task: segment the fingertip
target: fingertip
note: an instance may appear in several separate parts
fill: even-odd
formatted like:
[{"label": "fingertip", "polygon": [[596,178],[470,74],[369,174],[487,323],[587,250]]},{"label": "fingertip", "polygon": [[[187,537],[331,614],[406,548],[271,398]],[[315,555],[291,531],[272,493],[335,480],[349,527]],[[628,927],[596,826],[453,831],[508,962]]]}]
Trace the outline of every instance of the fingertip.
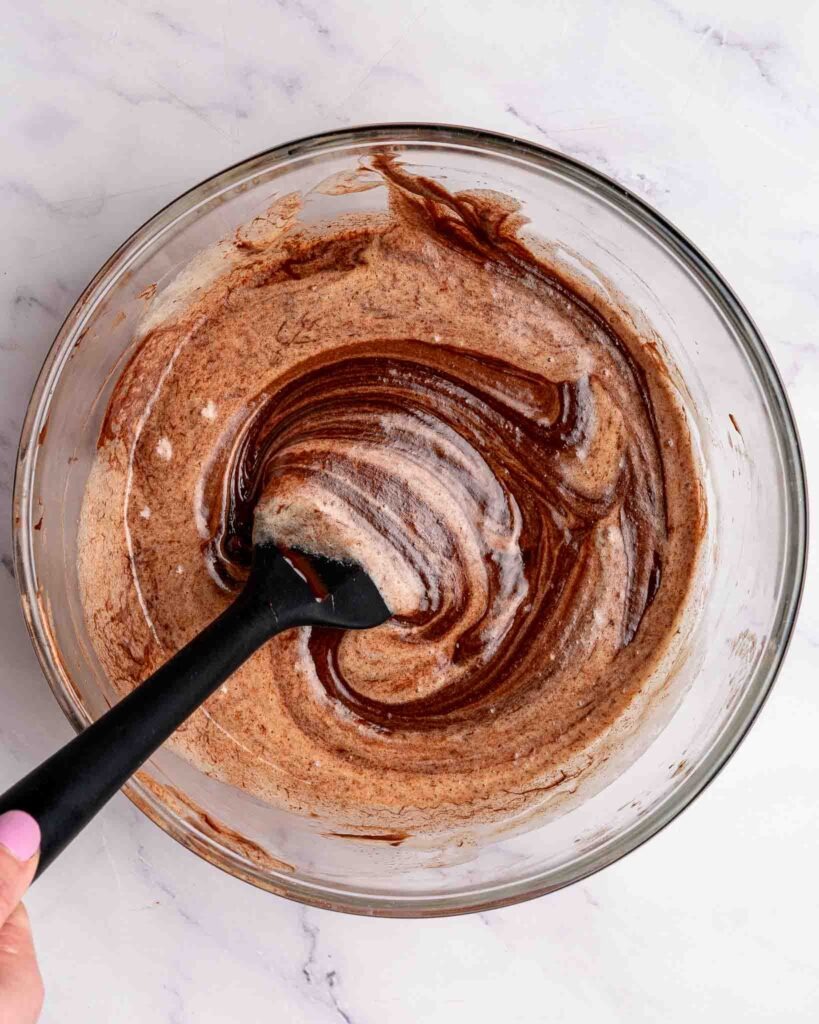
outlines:
[{"label": "fingertip", "polygon": [[26,863],[39,851],[41,839],[41,831],[37,822],[28,812],[13,810],[0,814],[0,846],[4,847],[19,863]]}]

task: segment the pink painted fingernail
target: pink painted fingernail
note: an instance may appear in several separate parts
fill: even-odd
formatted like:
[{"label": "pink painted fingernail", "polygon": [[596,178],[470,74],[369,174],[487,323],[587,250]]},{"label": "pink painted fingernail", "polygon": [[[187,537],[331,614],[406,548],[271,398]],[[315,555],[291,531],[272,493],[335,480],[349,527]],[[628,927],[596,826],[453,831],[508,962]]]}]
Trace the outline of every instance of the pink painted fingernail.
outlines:
[{"label": "pink painted fingernail", "polygon": [[41,835],[39,826],[34,818],[26,812],[13,810],[0,815],[0,845],[4,847],[20,862],[26,862],[36,853],[40,846]]}]

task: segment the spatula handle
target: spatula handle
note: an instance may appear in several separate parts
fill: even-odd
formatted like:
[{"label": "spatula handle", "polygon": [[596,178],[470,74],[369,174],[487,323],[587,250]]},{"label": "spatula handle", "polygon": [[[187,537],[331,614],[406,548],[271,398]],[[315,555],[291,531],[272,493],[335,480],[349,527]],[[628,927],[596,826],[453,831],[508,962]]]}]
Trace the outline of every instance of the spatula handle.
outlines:
[{"label": "spatula handle", "polygon": [[150,677],[55,754],[0,796],[0,814],[8,810],[25,810],[38,821],[43,836],[37,875],[41,874],[131,776],[210,694],[214,692],[255,650],[287,624],[278,622],[270,606],[244,593],[215,620]]}]

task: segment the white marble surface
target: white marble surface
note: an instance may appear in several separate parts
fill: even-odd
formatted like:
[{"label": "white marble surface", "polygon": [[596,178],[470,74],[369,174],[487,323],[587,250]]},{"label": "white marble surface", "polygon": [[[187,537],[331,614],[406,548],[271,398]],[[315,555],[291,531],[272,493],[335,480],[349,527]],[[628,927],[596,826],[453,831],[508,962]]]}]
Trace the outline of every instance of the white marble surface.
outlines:
[{"label": "white marble surface", "polygon": [[[725,273],[760,325],[790,389],[813,482],[819,482],[819,62],[819,6],[811,0],[780,0],[774,5],[738,0],[539,0],[501,4],[480,0],[199,0],[87,0],[82,4],[2,0],[3,59],[0,63],[0,204],[6,257],[0,263],[0,614],[0,787],[70,735],[33,658],[17,606],[7,524],[14,453],[28,392],[61,319],[96,268],[132,229],[190,184],[257,150],[322,129],[378,120],[441,120],[513,132],[566,151],[605,171],[649,200],[693,238]],[[475,917],[420,923],[356,919],[299,908],[225,877],[176,845],[119,797],[29,897],[48,988],[46,1024],[266,1022],[552,1022],[805,1022],[819,1019],[818,849],[819,599],[815,558],[799,626],[775,692],[749,739],[704,797],[646,847],[589,881],[538,902]]]}]

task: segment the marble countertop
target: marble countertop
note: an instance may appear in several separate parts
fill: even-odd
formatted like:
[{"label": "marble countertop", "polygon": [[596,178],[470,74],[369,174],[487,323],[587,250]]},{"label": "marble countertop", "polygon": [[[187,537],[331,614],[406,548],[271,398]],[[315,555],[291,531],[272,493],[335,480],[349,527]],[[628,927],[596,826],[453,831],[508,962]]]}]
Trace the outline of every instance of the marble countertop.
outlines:
[{"label": "marble countertop", "polygon": [[[185,188],[255,151],[320,130],[369,121],[426,120],[469,124],[521,135],[587,161],[646,198],[690,236],[726,275],[760,326],[786,381],[802,434],[810,477],[819,482],[819,62],[819,6],[811,0],[781,0],[775,5],[732,0],[534,0],[504,5],[482,0],[202,0],[46,2],[7,0],[3,5],[0,202],[7,255],[0,276],[0,592],[0,789],[70,735],[29,648],[12,577],[8,515],[15,449],[27,398],[55,331],[90,276],[133,229]],[[815,557],[797,631],[773,696],[746,742],[708,792],[658,837],[613,867],[573,888],[528,904],[473,917],[425,922],[356,919],[295,906],[225,876],[176,845],[119,796],[29,896],[48,990],[45,1023],[194,1024],[272,1020],[304,1024],[448,1022],[683,1024],[689,1021],[806,1022],[819,1018],[817,846],[819,598]]]}]

